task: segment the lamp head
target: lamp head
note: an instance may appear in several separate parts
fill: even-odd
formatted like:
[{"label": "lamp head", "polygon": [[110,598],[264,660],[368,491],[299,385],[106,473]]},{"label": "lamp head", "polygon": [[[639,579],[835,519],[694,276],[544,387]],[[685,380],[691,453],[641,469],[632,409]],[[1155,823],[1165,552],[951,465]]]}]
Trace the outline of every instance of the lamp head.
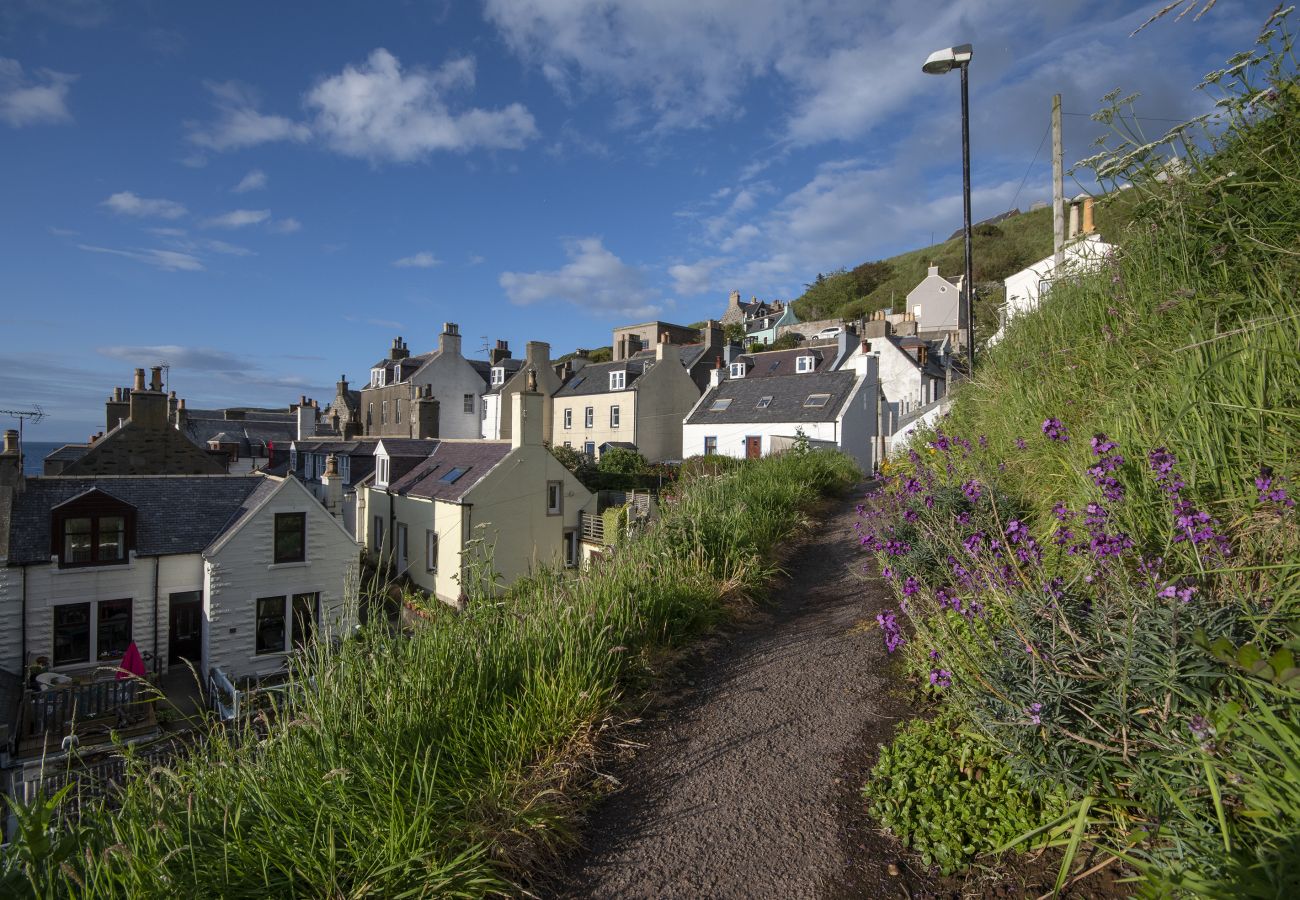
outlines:
[{"label": "lamp head", "polygon": [[932,52],[922,66],[923,72],[930,74],[944,74],[959,66],[966,65],[972,57],[972,44],[963,44]]}]

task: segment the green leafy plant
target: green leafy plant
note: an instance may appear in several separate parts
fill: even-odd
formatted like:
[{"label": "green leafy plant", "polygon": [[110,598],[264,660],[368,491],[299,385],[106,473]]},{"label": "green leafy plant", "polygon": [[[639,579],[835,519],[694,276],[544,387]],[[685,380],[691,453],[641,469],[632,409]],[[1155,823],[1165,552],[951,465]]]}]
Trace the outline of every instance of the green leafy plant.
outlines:
[{"label": "green leafy plant", "polygon": [[997,749],[975,736],[956,732],[953,720],[949,716],[938,720],[912,720],[883,751],[863,790],[873,813],[881,823],[919,854],[926,865],[936,865],[946,874],[965,866],[981,854],[993,853],[1020,835],[1036,830],[1058,818],[1065,806],[1062,794],[1039,796],[1019,785]]}]

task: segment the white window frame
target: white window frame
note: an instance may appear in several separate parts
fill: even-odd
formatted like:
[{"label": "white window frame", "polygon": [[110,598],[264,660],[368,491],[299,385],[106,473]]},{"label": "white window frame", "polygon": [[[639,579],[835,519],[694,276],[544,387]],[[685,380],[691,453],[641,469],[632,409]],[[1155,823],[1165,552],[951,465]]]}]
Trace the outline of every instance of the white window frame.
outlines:
[{"label": "white window frame", "polygon": [[584,414],[584,424],[585,428],[590,429],[594,427],[594,406],[586,406]]},{"label": "white window frame", "polygon": [[609,373],[609,388],[611,391],[616,390],[624,390],[626,386],[626,370],[618,370]]},{"label": "white window frame", "polygon": [[796,358],[796,373],[809,373],[815,371],[815,357],[808,355],[801,355]]},{"label": "white window frame", "polygon": [[471,393],[463,394],[463,412],[469,414],[473,414],[475,410],[475,395]]},{"label": "white window frame", "polygon": [[397,571],[400,573],[406,570],[408,565],[408,528],[406,524],[398,521],[395,525],[395,545],[397,565]]},{"label": "white window frame", "polygon": [[620,426],[621,417],[620,406],[616,404],[610,407],[610,429],[618,429]]},{"label": "white window frame", "polygon": [[557,480],[553,480],[546,483],[546,502],[547,506],[546,513],[549,516],[558,516],[563,514],[563,481]]},{"label": "white window frame", "polygon": [[426,530],[426,571],[430,574],[437,574],[438,568],[438,536],[435,530]]},{"label": "white window frame", "polygon": [[505,383],[505,372],[504,367],[493,367],[491,370],[491,378],[490,382],[492,386],[497,386]]},{"label": "white window frame", "polygon": [[386,485],[389,481],[390,471],[390,459],[385,455],[376,455],[376,474],[375,481],[376,485]]},{"label": "white window frame", "polygon": [[565,408],[563,412],[563,428],[567,430],[572,429],[573,412],[572,408]]},{"label": "white window frame", "polygon": [[729,374],[731,378],[739,379],[744,378],[746,373],[746,365],[742,362],[734,362],[730,364]]}]

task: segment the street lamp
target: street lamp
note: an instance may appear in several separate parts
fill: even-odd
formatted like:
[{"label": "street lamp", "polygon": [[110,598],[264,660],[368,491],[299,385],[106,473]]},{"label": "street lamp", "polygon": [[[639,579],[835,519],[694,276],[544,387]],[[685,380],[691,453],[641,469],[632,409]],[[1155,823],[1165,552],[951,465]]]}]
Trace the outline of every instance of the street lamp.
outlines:
[{"label": "street lamp", "polygon": [[969,43],[932,52],[922,67],[924,73],[940,75],[948,73],[954,68],[959,68],[961,73],[962,156],[963,174],[964,256],[965,269],[963,281],[967,322],[967,337],[970,371],[973,376],[975,364],[975,350],[973,304],[971,204],[969,147],[968,92],[967,72],[972,53],[972,47]]}]

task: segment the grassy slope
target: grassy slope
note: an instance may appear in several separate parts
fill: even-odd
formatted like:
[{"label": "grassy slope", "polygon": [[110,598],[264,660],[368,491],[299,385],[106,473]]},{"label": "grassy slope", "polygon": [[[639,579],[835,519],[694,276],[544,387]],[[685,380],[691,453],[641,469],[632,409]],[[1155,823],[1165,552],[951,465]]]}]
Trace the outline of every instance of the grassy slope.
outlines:
[{"label": "grassy slope", "polygon": [[[1166,557],[1166,577],[1199,587],[1190,614],[1208,611],[1269,655],[1300,629],[1300,527],[1294,510],[1261,498],[1253,480],[1265,465],[1294,496],[1300,481],[1300,175],[1300,90],[1293,80],[1278,88],[1271,118],[1258,118],[1257,107],[1240,104],[1215,156],[1196,159],[1185,177],[1168,184],[1142,182],[1124,201],[1135,204],[1135,220],[1109,237],[1123,251],[1114,268],[1055,290],[1036,314],[1017,321],[957,401],[942,430],[988,447],[952,457],[945,484],[975,478],[996,486],[1040,535],[1053,533],[1056,502],[1077,510],[1100,497],[1085,469],[1096,462],[1087,440],[1099,431],[1116,441],[1129,462],[1116,472],[1128,498],[1111,506],[1110,528],[1129,534],[1143,558]],[[1098,722],[1123,713],[1164,753],[1100,761],[1089,790],[1099,794],[1090,832],[1110,842],[1135,821],[1163,821],[1162,840],[1133,850],[1153,863],[1152,876],[1213,895],[1281,896],[1300,879],[1296,838],[1300,807],[1295,800],[1300,692],[1216,663],[1152,616],[1160,611],[1133,560],[1102,570],[1084,553],[1064,559],[1067,592],[1087,593],[1079,578],[1099,571],[1116,622],[1130,621],[1129,649],[1103,667],[1118,689],[1135,690],[1130,669],[1155,647],[1179,645],[1184,662],[1169,661],[1160,705],[1131,711],[1102,696],[1092,708],[1064,663],[1043,668],[1040,697],[1070,697]],[[1171,449],[1186,484],[1180,496],[1214,517],[1216,529],[1229,538],[1231,556],[1179,541],[1171,504],[1153,477],[1147,454],[1157,446]],[[981,729],[994,735],[1031,770],[1069,741],[1047,726],[1039,743],[979,712],[996,701],[973,683],[952,690]],[[932,635],[943,655],[996,682],[997,656],[983,660],[961,641]],[[1208,743],[1191,740],[1192,713],[1202,712],[1219,730]],[[1067,445],[1045,439],[1040,427],[1047,418],[1061,419],[1072,438]],[[950,521],[942,538],[959,549],[966,532]],[[1209,666],[1209,682],[1186,680],[1180,672]],[[1010,718],[1023,717],[1032,692],[1010,704]],[[1180,712],[1167,724],[1150,718],[1152,711],[1169,708]],[[1106,743],[1112,738],[1084,723],[1083,737]],[[1014,592],[987,600],[1011,610]]]}]

